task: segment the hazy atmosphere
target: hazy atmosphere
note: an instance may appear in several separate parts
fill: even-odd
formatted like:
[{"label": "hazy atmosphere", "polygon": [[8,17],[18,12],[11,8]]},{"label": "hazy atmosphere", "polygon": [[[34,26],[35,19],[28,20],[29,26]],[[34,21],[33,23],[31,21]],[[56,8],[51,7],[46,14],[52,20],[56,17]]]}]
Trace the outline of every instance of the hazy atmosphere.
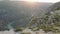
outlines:
[{"label": "hazy atmosphere", "polygon": [[12,0],[15,1],[29,1],[40,2],[50,2],[54,3],[60,1],[60,0]]},{"label": "hazy atmosphere", "polygon": [[0,34],[60,34],[60,0],[0,0]]},{"label": "hazy atmosphere", "polygon": [[[60,1],[60,0],[10,0],[13,1],[28,1],[39,2],[47,2],[54,3]],[[3,0],[1,0],[1,1],[2,1]]]}]

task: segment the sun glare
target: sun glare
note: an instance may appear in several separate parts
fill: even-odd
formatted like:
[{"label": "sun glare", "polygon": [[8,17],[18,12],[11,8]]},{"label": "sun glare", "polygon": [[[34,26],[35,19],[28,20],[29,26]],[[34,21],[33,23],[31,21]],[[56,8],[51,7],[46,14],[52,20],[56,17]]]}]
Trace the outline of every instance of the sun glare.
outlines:
[{"label": "sun glare", "polygon": [[38,0],[22,0],[20,1],[25,1],[26,2],[26,6],[27,5],[31,8],[35,6],[37,1]]},{"label": "sun glare", "polygon": [[36,0],[24,0],[27,2],[36,2]]},{"label": "sun glare", "polygon": [[34,6],[36,3],[35,4],[36,0],[24,0],[29,3],[26,3],[31,6]]}]

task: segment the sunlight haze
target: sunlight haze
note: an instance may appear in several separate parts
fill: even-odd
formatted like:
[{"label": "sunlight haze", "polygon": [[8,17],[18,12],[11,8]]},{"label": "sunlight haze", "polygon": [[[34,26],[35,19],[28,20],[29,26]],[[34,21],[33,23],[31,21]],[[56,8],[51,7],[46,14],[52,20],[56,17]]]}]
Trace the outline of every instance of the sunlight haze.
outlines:
[{"label": "sunlight haze", "polygon": [[15,1],[23,1],[34,2],[51,2],[52,3],[59,2],[60,0],[12,0]]}]

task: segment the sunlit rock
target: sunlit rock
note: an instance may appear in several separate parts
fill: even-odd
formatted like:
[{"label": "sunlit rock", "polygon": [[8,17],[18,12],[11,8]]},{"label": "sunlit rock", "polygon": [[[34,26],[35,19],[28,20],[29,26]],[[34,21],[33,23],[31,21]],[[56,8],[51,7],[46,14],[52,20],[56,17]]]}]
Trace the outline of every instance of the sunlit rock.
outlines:
[{"label": "sunlit rock", "polygon": [[34,34],[36,33],[30,30],[32,29],[26,29],[21,32],[23,33],[29,33]]},{"label": "sunlit rock", "polygon": [[0,31],[0,34],[15,34],[15,33],[12,28],[10,31]]}]

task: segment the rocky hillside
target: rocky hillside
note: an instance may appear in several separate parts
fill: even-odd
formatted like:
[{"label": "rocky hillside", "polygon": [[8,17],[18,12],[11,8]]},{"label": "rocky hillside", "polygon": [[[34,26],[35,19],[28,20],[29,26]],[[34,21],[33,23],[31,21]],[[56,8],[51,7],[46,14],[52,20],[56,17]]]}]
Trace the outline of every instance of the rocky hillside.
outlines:
[{"label": "rocky hillside", "polygon": [[29,27],[33,30],[37,30],[42,29],[46,32],[52,31],[53,32],[60,32],[60,28],[59,30],[60,26],[60,2],[58,2],[49,7],[47,11],[48,11],[47,14],[46,14],[43,16],[41,16],[33,17],[30,22]]},{"label": "rocky hillside", "polygon": [[54,4],[47,9],[48,12],[58,10],[60,9],[60,2],[58,2]]}]

